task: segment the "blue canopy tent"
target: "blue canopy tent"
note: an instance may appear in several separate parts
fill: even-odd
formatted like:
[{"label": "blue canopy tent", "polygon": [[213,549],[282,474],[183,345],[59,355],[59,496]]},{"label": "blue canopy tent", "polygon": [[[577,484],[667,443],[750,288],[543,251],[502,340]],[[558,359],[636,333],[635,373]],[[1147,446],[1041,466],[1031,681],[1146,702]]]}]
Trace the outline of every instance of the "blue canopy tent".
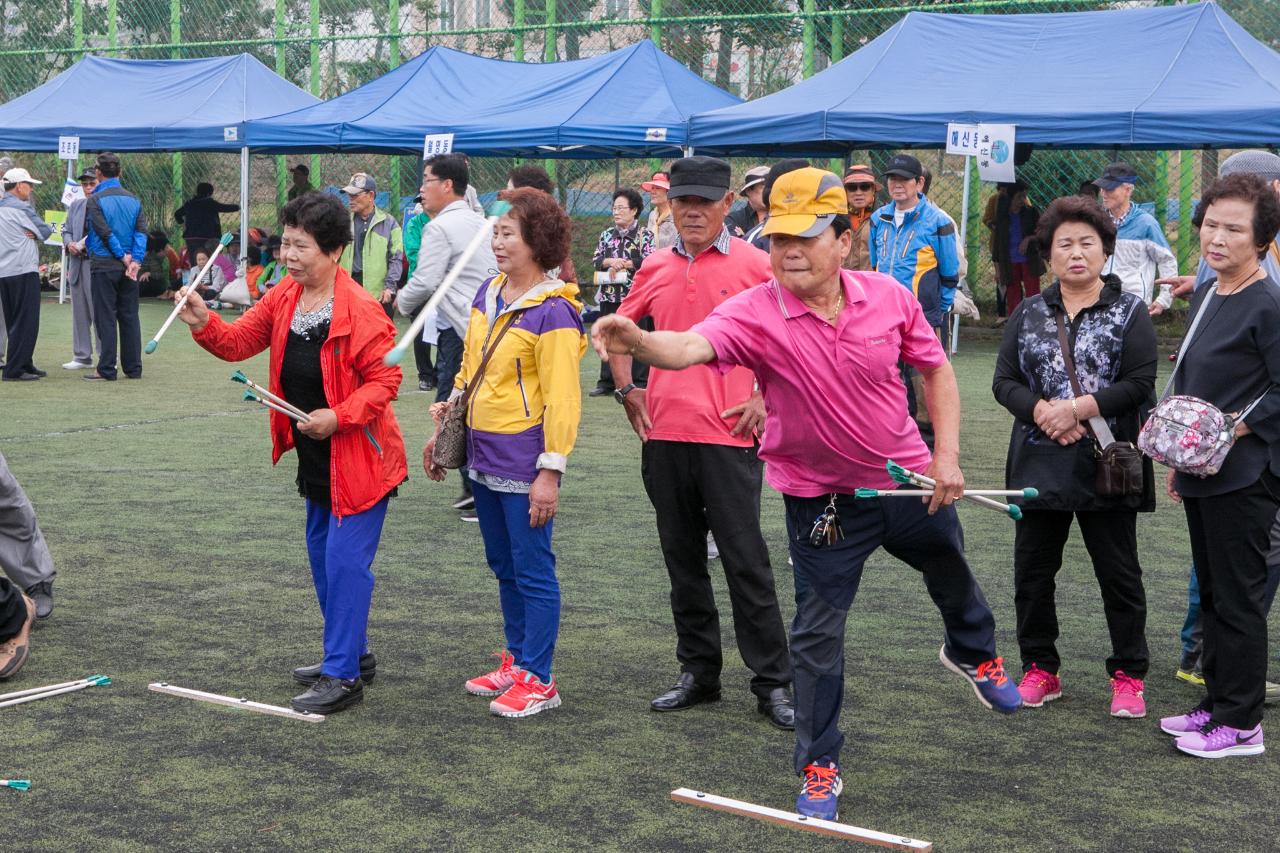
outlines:
[{"label": "blue canopy tent", "polygon": [[1065,148],[1176,148],[1269,146],[1280,142],[1280,55],[1254,38],[1213,2],[1186,5],[1071,13],[1008,15],[967,15],[912,12],[863,48],[813,77],[780,92],[737,106],[697,114],[690,120],[690,142],[700,153],[741,154],[841,155],[855,148],[943,147],[947,122],[1015,124],[1018,143]]},{"label": "blue canopy tent", "polygon": [[522,63],[483,58],[437,45],[368,84],[316,106],[247,123],[247,142],[255,152],[288,153],[336,151],[422,154],[425,134],[453,133],[453,147],[474,156],[512,156],[590,158],[621,156],[672,156],[686,144],[687,119],[692,113],[740,103],[738,98],[706,82],[647,40],[595,58],[549,63]]},{"label": "blue canopy tent", "polygon": [[176,60],[126,60],[87,56],[33,91],[0,105],[0,149],[20,151],[57,151],[59,136],[79,136],[81,148],[88,151],[140,152],[161,151],[238,151],[241,155],[241,218],[242,248],[248,202],[248,148],[244,145],[247,121],[320,103],[318,99],[282,78],[249,54],[225,57]]}]

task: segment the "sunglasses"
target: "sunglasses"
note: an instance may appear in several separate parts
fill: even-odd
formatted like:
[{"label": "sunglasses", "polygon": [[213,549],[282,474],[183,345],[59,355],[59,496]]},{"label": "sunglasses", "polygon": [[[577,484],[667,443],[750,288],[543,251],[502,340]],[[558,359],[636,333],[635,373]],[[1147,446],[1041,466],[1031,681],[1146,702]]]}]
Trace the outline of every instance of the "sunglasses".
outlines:
[{"label": "sunglasses", "polygon": [[847,183],[844,185],[847,190],[862,192],[872,191],[875,187],[874,183],[861,182],[863,183]]}]

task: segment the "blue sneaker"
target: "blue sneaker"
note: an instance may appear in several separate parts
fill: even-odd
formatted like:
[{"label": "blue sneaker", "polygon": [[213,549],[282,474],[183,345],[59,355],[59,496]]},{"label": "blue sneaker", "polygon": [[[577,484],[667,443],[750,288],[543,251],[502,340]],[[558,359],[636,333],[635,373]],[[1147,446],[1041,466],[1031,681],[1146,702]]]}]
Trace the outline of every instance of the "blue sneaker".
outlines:
[{"label": "blue sneaker", "polygon": [[978,699],[985,707],[1007,714],[1013,714],[1023,704],[1016,685],[1006,676],[1001,656],[974,666],[957,662],[950,658],[945,642],[939,653],[939,659],[946,668],[966,679],[972,686]]},{"label": "blue sneaker", "polygon": [[817,761],[806,766],[803,771],[804,779],[801,792],[796,803],[797,812],[803,816],[835,821],[838,816],[838,797],[842,790],[843,785],[838,765],[825,756]]}]

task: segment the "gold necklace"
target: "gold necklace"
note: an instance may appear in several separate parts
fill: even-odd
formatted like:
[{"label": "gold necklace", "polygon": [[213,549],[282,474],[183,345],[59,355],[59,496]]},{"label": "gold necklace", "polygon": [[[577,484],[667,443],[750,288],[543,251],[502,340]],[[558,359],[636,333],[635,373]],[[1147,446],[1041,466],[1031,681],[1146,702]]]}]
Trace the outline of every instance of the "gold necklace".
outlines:
[{"label": "gold necklace", "polygon": [[828,317],[825,318],[829,324],[834,324],[844,306],[845,297],[844,295],[843,288],[841,287],[838,294],[837,303],[833,313]]},{"label": "gold necklace", "polygon": [[313,313],[318,307],[323,305],[328,299],[332,297],[332,289],[330,292],[322,295],[320,299],[311,303],[311,308],[307,308],[302,296],[300,296],[299,300],[302,312],[306,314]]}]

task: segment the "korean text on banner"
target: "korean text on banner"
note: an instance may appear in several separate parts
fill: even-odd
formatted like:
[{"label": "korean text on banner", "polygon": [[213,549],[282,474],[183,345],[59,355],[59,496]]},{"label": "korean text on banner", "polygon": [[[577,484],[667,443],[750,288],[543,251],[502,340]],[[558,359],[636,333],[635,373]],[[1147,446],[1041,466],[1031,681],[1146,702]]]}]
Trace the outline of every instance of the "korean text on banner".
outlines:
[{"label": "korean text on banner", "polygon": [[423,160],[428,159],[434,156],[452,153],[454,134],[450,133],[444,134],[428,134],[424,138]]},{"label": "korean text on banner", "polygon": [[1014,160],[1015,140],[1015,124],[980,124],[979,129],[980,149],[977,156],[980,180],[991,182],[1012,183],[1015,179],[1015,164]]},{"label": "korean text on banner", "polygon": [[980,126],[976,124],[949,123],[947,127],[946,146],[946,153],[954,155],[978,156],[980,149]]},{"label": "korean text on banner", "polygon": [[58,155],[60,160],[69,160],[73,161],[77,159],[79,155],[80,139],[78,136],[59,136],[58,149]]},{"label": "korean text on banner", "polygon": [[53,230],[50,236],[44,240],[44,244],[57,247],[62,246],[62,227],[66,220],[68,213],[64,210],[45,210],[43,219],[46,223],[52,226]]}]

